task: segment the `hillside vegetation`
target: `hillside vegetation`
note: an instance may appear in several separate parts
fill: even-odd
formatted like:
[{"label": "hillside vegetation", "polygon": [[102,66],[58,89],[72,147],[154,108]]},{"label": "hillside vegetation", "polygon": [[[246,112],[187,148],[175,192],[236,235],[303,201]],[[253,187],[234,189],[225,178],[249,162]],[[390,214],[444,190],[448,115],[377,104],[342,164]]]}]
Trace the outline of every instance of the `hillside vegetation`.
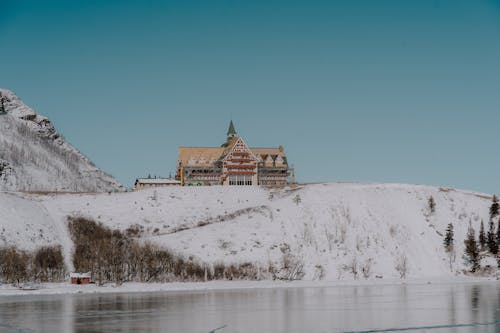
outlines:
[{"label": "hillside vegetation", "polygon": [[[470,263],[464,257],[464,242],[470,225],[478,232],[482,219],[486,226],[489,220],[490,196],[451,189],[425,186],[393,184],[315,184],[282,189],[269,189],[249,187],[199,187],[169,188],[126,193],[83,195],[32,195],[0,192],[0,245],[15,245],[22,249],[33,250],[42,245],[62,246],[66,264],[69,270],[74,270],[73,256],[75,245],[68,230],[68,219],[83,218],[100,223],[105,227],[132,236],[138,246],[156,246],[198,263],[212,272],[217,265],[237,265],[249,264],[259,269],[257,277],[269,279],[318,279],[339,280],[393,278],[450,277],[470,270]],[[445,231],[451,222],[454,228],[453,253],[448,252],[444,245]],[[428,205],[431,197],[434,202],[433,209]]]}]

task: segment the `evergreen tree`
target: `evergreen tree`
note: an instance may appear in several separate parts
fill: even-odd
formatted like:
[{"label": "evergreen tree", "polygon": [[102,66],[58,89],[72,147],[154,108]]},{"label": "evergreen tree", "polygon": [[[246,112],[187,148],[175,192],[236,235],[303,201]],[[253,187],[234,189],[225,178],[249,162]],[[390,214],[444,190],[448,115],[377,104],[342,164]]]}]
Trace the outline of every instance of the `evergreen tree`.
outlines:
[{"label": "evergreen tree", "polygon": [[493,220],[490,220],[488,233],[487,234],[487,242],[489,251],[493,254],[497,254],[498,252],[498,244],[496,240],[496,233],[495,233]]},{"label": "evergreen tree", "polygon": [[454,247],[454,232],[452,223],[449,223],[446,230],[446,234],[444,240],[444,246],[448,256],[449,260],[449,266],[451,271],[453,272],[453,266],[455,261],[456,255],[456,253]]},{"label": "evergreen tree", "polygon": [[497,230],[496,237],[497,247],[500,246],[500,220],[498,221]]},{"label": "evergreen tree", "polygon": [[449,252],[453,249],[454,241],[454,232],[452,223],[449,223],[447,227],[445,236],[444,241],[444,246],[447,252]]},{"label": "evergreen tree", "polygon": [[471,266],[471,272],[476,272],[479,268],[480,267],[479,262],[480,262],[479,251],[476,240],[475,239],[475,232],[471,225],[470,225],[467,233],[467,237],[464,242],[465,246],[465,256],[468,262]]},{"label": "evergreen tree", "polygon": [[429,211],[431,214],[435,213],[436,204],[434,199],[431,195],[428,200],[428,205]]},{"label": "evergreen tree", "polygon": [[499,209],[500,209],[498,197],[495,195],[493,195],[491,207],[490,205],[490,219],[492,219],[498,215],[499,215]]},{"label": "evergreen tree", "polygon": [[484,250],[486,247],[486,243],[487,241],[484,229],[484,224],[482,219],[481,222],[479,236],[479,243],[481,250]]},{"label": "evergreen tree", "polygon": [[5,106],[4,103],[4,97],[0,95],[0,114],[6,114]]}]

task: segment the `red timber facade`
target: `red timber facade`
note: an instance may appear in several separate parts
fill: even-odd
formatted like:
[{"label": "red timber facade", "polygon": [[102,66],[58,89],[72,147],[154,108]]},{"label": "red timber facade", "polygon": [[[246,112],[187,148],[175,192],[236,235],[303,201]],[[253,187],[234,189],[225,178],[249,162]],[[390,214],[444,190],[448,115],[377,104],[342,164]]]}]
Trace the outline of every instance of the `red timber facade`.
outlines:
[{"label": "red timber facade", "polygon": [[282,146],[275,148],[249,148],[242,138],[238,137],[231,121],[227,135],[227,141],[220,147],[180,147],[176,175],[176,179],[180,181],[182,186],[191,185],[245,185],[282,186],[287,185],[290,171],[284,150]]}]

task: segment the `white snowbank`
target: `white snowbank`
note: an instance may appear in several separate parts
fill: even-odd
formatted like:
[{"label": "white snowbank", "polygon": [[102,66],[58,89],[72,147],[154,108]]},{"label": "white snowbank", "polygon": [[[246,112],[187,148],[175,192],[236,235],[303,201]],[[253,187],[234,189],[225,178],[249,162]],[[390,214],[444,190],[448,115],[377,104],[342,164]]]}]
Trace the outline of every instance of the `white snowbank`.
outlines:
[{"label": "white snowbank", "polygon": [[154,283],[125,283],[119,286],[110,283],[103,286],[98,286],[94,284],[84,285],[74,285],[67,283],[48,283],[37,285],[38,289],[34,290],[23,290],[17,287],[10,285],[0,285],[0,296],[15,295],[38,295],[61,294],[82,294],[105,293],[137,293],[160,292],[191,292],[213,290],[267,289],[272,288],[322,288],[326,287],[331,288],[351,286],[376,286],[399,285],[442,284],[456,284],[485,283],[498,283],[497,279],[491,278],[484,278],[461,276],[463,277],[447,278],[409,279],[405,280],[391,279],[351,280],[339,281],[292,281],[288,282],[280,281],[220,281],[198,282]]},{"label": "white snowbank", "polygon": [[[396,268],[406,257],[408,278],[453,277],[466,268],[462,256],[464,247],[463,242],[469,223],[478,230],[481,219],[487,221],[491,197],[487,195],[437,187],[396,184],[314,184],[282,189],[269,189],[250,187],[181,187],[146,190],[127,193],[80,195],[36,195],[0,193],[0,244],[16,244],[24,249],[49,244],[61,244],[64,249],[68,268],[72,270],[70,258],[72,247],[66,226],[67,216],[87,216],[112,228],[125,229],[136,224],[143,229],[142,239],[165,246],[186,256],[192,256],[209,263],[233,263],[252,262],[264,267],[271,264],[279,266],[287,250],[303,268],[305,280],[349,280],[382,277],[386,279],[400,278],[400,272]],[[456,258],[451,264],[443,246],[443,237],[448,223],[454,223]],[[436,203],[436,213],[429,212],[427,201],[432,195]]]}]

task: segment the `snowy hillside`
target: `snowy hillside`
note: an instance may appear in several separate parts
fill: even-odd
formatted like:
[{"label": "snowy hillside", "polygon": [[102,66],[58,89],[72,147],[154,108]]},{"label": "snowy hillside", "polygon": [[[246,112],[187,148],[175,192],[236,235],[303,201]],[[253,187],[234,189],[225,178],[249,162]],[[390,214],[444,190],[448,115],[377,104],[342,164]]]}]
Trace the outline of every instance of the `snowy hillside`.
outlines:
[{"label": "snowy hillside", "polygon": [[91,192],[113,191],[121,189],[121,185],[114,179],[100,170],[87,158],[76,149],[60,137],[48,118],[37,114],[27,106],[11,91],[0,89],[0,96],[4,101],[3,106],[4,110],[0,109],[0,190],[54,191]]},{"label": "snowy hillside", "polygon": [[[62,244],[69,259],[71,244],[65,224],[67,215],[90,217],[110,227],[124,229],[135,225],[141,231],[141,238],[163,245],[187,256],[191,255],[210,263],[224,262],[229,263],[253,262],[265,266],[272,264],[278,267],[286,260],[304,268],[304,279],[348,280],[356,278],[399,278],[400,272],[395,268],[407,260],[407,277],[451,277],[465,268],[463,258],[463,241],[470,221],[477,232],[481,219],[488,222],[488,209],[492,199],[488,196],[451,189],[412,185],[384,184],[316,184],[283,189],[268,189],[249,187],[184,187],[111,194],[44,196],[0,193],[0,243],[14,243],[21,247],[28,248],[44,244]],[[442,246],[446,225],[451,222],[455,228],[456,260],[450,266],[449,257]],[[436,200],[436,211],[430,212],[427,202],[430,195]]]}]

